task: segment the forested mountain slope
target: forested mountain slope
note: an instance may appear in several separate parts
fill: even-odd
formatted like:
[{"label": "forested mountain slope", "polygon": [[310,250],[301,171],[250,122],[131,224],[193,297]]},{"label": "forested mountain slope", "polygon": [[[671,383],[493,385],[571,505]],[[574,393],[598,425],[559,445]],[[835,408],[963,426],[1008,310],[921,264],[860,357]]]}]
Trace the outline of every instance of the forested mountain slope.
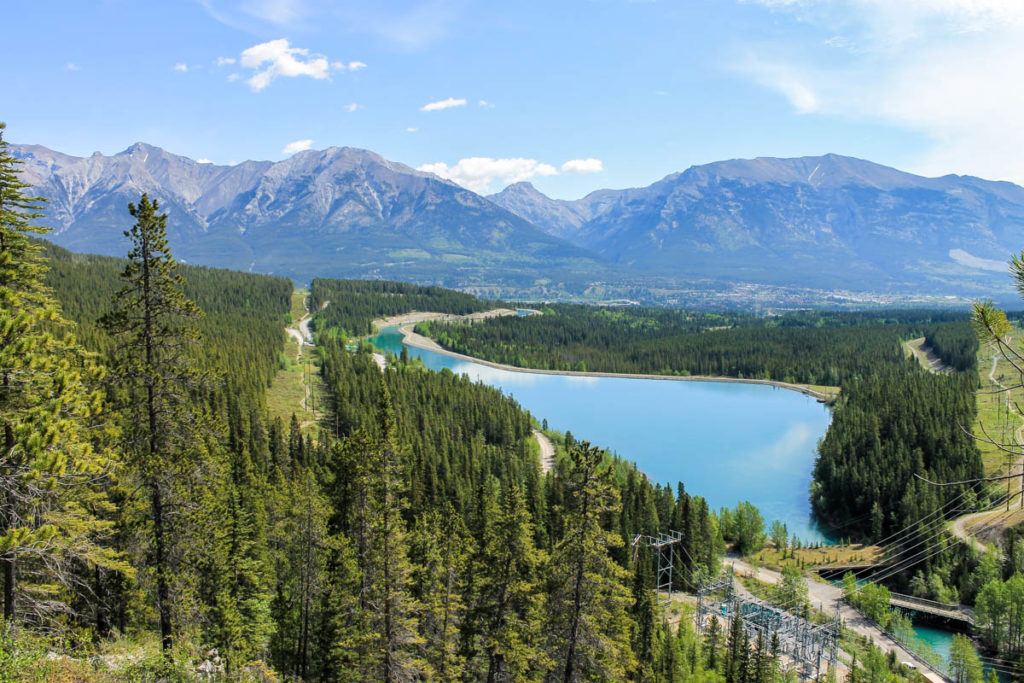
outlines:
[{"label": "forested mountain slope", "polygon": [[[283,349],[282,327],[287,319],[292,283],[286,279],[225,270],[183,265],[184,293],[197,303],[204,314],[199,324],[204,341],[199,348],[203,365],[212,371],[226,375],[228,391],[261,405],[267,387],[277,367],[278,356]],[[109,353],[113,342],[98,324],[99,319],[108,312],[119,288],[119,277],[127,262],[122,258],[74,253],[53,245],[47,245],[45,253],[50,263],[45,282],[54,290],[65,315],[77,324],[79,337],[86,346],[101,353]]]}]

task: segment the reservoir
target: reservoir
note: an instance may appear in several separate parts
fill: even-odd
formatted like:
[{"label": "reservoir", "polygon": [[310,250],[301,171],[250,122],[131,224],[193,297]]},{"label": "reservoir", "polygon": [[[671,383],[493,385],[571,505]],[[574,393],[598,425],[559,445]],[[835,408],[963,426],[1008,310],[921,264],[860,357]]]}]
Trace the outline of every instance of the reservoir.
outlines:
[{"label": "reservoir", "polygon": [[[682,481],[690,493],[704,496],[713,510],[747,499],[759,508],[768,524],[777,519],[787,524],[790,534],[814,543],[826,539],[811,519],[809,489],[817,445],[830,423],[829,408],[798,392],[766,385],[625,378],[566,376],[504,370],[409,346],[407,352],[433,370],[449,369],[498,388],[513,397],[538,420],[546,419],[550,427],[607,448],[633,463],[654,481],[673,485]],[[397,354],[402,350],[402,335],[395,327],[385,328],[369,341],[382,350]]]}]

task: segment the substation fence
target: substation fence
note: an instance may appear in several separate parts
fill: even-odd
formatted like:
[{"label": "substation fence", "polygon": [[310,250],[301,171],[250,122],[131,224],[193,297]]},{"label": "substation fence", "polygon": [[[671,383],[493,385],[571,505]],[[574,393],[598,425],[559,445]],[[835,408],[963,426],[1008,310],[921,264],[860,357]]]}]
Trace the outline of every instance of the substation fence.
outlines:
[{"label": "substation fence", "polygon": [[801,665],[805,678],[817,678],[838,663],[840,624],[838,616],[826,624],[816,624],[805,618],[753,597],[741,595],[734,590],[734,579],[731,570],[725,576],[701,584],[697,589],[698,605],[696,620],[697,629],[702,632],[712,617],[716,617],[725,624],[726,631],[732,629],[732,619],[740,619],[746,636],[754,643],[760,635],[764,644],[771,643],[773,637],[778,637],[778,653]]}]

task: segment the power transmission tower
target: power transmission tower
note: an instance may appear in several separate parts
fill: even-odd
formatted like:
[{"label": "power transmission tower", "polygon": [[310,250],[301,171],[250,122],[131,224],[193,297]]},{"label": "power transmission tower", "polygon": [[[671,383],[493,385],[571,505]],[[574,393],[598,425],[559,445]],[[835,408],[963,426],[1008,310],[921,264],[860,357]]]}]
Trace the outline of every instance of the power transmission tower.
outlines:
[{"label": "power transmission tower", "polygon": [[674,552],[674,547],[682,542],[683,535],[679,532],[670,530],[666,532],[659,532],[657,536],[652,536],[640,534],[636,535],[632,543],[634,564],[637,558],[638,548],[642,545],[653,548],[656,554],[656,588],[659,601],[667,604],[671,602],[673,588]]}]

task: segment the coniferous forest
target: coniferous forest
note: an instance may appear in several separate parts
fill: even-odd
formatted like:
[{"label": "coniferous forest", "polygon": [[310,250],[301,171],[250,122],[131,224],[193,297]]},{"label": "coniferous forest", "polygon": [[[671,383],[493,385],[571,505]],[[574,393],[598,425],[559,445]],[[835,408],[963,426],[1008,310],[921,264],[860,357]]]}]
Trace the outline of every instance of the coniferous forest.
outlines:
[{"label": "coniferous forest", "polygon": [[681,586],[717,572],[723,545],[715,516],[700,497],[652,484],[633,467],[567,435],[553,473],[542,474],[531,433],[533,419],[502,393],[451,374],[429,372],[414,363],[396,363],[382,373],[366,354],[351,354],[329,336],[320,352],[331,408],[320,430],[267,419],[264,396],[282,351],[292,285],[276,278],[183,266],[175,261],[166,240],[167,215],[145,195],[125,210],[127,258],[78,256],[34,240],[40,204],[25,195],[10,156],[1,149],[2,343],[4,457],[0,480],[0,548],[4,613],[0,661],[3,679],[62,677],[107,680],[180,680],[206,672],[229,679],[362,680],[647,680],[657,671],[703,671],[691,628],[672,630],[657,619],[651,556],[629,552],[632,535],[676,528],[684,533],[676,578]]},{"label": "coniferous forest", "polygon": [[[176,261],[167,240],[168,214],[145,194],[125,208],[125,258],[78,255],[47,244],[36,224],[45,206],[27,194],[0,136],[0,420],[5,445],[0,463],[0,568],[3,614],[0,624],[0,680],[471,681],[779,681],[784,679],[778,643],[754,642],[736,624],[724,634],[716,618],[698,635],[686,607],[672,624],[656,592],[656,552],[633,539],[674,531],[672,586],[687,591],[719,573],[727,544],[749,554],[766,545],[762,518],[749,502],[717,514],[683,486],[653,485],[635,466],[567,433],[559,436],[552,470],[543,471],[534,434],[539,420],[502,392],[447,371],[433,372],[403,355],[382,368],[351,339],[370,333],[373,319],[416,310],[469,314],[497,304],[450,290],[385,282],[316,280],[312,292],[319,374],[328,404],[315,425],[269,418],[266,398],[286,360],[284,327],[292,320],[293,284],[281,278],[189,266]],[[663,310],[552,306],[542,316],[420,328],[453,349],[505,362],[612,371],[719,375],[841,385],[833,425],[821,445],[811,499],[820,517],[871,539],[940,508],[954,492],[914,485],[913,472],[948,480],[980,476],[978,451],[959,426],[973,420],[976,343],[969,327],[952,315],[914,311],[853,314],[798,313],[773,318]],[[975,558],[929,563],[923,576],[955,577],[975,594],[993,648],[1016,656],[1020,638],[1000,627],[997,614],[1019,586],[994,568],[983,585],[970,576]],[[921,334],[957,372],[929,375],[904,356],[900,341]],[[859,644],[863,672],[892,681],[907,672],[867,644]]]},{"label": "coniferous forest", "polygon": [[[608,308],[574,305],[552,305],[541,316],[497,318],[471,323],[421,323],[416,328],[453,351],[511,365],[550,369],[752,378],[841,387],[831,426],[821,444],[810,498],[818,517],[845,536],[877,540],[965,493],[961,488],[936,489],[914,479],[915,472],[943,482],[981,477],[981,459],[974,441],[962,427],[974,423],[977,341],[963,313],[913,310],[851,313],[799,312],[766,318],[730,313],[706,313],[637,307]],[[926,373],[901,347],[901,341],[922,336],[957,372],[949,376]]]}]

